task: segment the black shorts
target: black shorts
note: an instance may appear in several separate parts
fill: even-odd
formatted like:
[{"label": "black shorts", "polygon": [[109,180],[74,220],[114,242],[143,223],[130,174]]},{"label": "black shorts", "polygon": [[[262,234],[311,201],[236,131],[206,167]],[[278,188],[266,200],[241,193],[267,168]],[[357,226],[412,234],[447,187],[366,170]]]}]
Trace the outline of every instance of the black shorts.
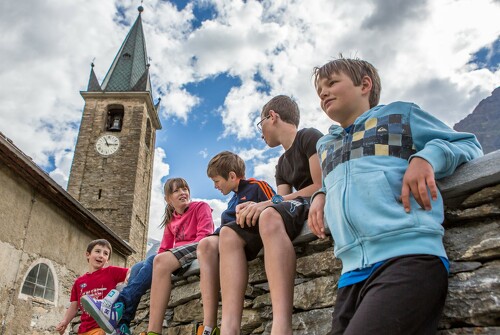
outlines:
[{"label": "black shorts", "polygon": [[[300,233],[304,223],[307,219],[310,203],[310,198],[300,197],[295,199],[284,201],[278,204],[273,204],[267,207],[272,207],[279,213],[283,220],[288,237],[292,240],[296,238]],[[234,230],[245,242],[245,254],[248,261],[255,259],[263,246],[262,240],[259,233],[259,222],[254,226],[242,228],[235,222],[231,222],[224,225]]]},{"label": "black shorts", "polygon": [[430,255],[409,255],[389,259],[367,279],[356,284],[340,288],[338,292],[333,315],[331,335],[356,335],[360,334],[381,335],[389,335],[410,334],[419,335],[436,334],[438,325],[444,305],[448,286],[448,275],[444,265],[439,257]]}]

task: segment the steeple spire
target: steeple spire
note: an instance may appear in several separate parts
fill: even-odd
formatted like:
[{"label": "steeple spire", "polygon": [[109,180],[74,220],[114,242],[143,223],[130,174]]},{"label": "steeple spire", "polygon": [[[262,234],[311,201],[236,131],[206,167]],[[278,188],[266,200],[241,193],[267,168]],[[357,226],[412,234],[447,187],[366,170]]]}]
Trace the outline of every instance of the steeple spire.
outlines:
[{"label": "steeple spire", "polygon": [[101,85],[103,92],[110,92],[145,91],[151,91],[151,87],[149,75],[149,67],[144,34],[142,24],[141,14],[143,10],[142,6],[138,7],[139,15],[125,39]]},{"label": "steeple spire", "polygon": [[92,61],[91,66],[91,71],[89,79],[87,91],[90,92],[99,92],[101,91],[101,87],[98,81],[93,68],[94,68],[94,64]]}]

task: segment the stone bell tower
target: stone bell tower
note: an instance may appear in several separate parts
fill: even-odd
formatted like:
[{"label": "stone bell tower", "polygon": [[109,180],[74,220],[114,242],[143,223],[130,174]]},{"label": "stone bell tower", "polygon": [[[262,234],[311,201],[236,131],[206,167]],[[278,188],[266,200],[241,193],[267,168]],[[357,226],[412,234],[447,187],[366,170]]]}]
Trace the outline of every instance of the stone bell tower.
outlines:
[{"label": "stone bell tower", "polygon": [[136,20],[125,39],[102,83],[99,84],[92,65],[87,91],[81,91],[85,104],[68,184],[68,192],[136,250],[129,262],[140,260],[145,256],[148,231],[148,226],[156,130],[162,129],[158,114],[159,102],[155,105],[153,101],[148,60],[141,16],[143,9],[142,5]]}]

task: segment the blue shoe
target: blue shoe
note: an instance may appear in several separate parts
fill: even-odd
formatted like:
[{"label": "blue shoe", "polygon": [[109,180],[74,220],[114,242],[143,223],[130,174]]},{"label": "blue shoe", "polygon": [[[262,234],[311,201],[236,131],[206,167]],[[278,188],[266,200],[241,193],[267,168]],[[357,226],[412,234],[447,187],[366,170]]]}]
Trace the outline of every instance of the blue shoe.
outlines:
[{"label": "blue shoe", "polygon": [[81,303],[84,310],[92,316],[92,317],[105,332],[111,334],[115,331],[122,316],[124,307],[123,303],[119,302],[114,304],[111,306],[104,300],[95,299],[87,295],[83,295],[81,299]]}]

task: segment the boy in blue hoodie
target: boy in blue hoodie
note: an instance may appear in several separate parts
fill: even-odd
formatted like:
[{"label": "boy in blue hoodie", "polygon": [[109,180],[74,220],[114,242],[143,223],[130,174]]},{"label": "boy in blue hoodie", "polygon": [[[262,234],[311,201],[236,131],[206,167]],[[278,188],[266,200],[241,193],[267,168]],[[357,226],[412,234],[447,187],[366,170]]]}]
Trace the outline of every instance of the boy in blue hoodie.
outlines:
[{"label": "boy in blue hoodie", "polygon": [[339,281],[331,334],[432,334],[436,332],[447,293],[449,264],[442,240],[444,233],[442,225],[444,215],[443,202],[436,185],[435,180],[452,174],[459,165],[482,155],[481,147],[474,135],[455,131],[414,104],[403,102],[379,105],[381,86],[377,70],[365,60],[340,58],[314,69],[315,84],[322,110],[333,120],[341,125],[331,125],[328,133],[318,141],[317,148],[322,170],[322,189],[313,195],[308,221],[311,231],[320,237],[325,237],[323,216],[335,240],[335,256],[342,260],[343,268]]}]

